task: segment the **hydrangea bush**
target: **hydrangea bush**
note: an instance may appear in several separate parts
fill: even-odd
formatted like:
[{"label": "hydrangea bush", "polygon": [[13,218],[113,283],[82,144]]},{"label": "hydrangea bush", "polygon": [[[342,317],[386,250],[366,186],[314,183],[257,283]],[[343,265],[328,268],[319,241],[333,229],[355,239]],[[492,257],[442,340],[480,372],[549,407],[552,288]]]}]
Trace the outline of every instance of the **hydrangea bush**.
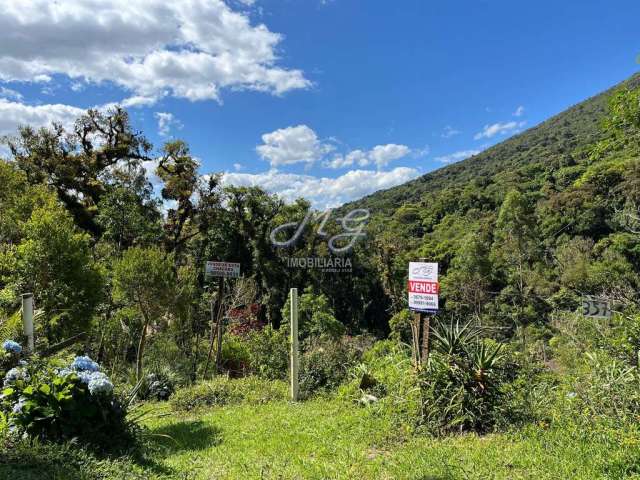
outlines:
[{"label": "hydrangea bush", "polygon": [[126,446],[131,438],[131,426],[126,420],[126,410],[121,402],[114,394],[114,385],[106,374],[100,370],[100,366],[88,357],[76,357],[68,368],[56,369],[43,360],[34,360],[27,364],[17,366],[8,371],[4,377],[2,392],[0,396],[0,410],[11,430],[17,434],[50,441],[65,441],[74,439],[103,448],[115,446]]},{"label": "hydrangea bush", "polygon": [[5,352],[9,354],[14,354],[19,355],[22,351],[22,346],[18,343],[12,340],[6,340],[5,342],[4,340],[2,347]]},{"label": "hydrangea bush", "polygon": [[4,377],[8,371],[10,371],[19,365],[21,360],[20,359],[22,352],[22,346],[18,343],[12,340],[7,340],[2,343],[2,348],[0,351],[0,376]]}]

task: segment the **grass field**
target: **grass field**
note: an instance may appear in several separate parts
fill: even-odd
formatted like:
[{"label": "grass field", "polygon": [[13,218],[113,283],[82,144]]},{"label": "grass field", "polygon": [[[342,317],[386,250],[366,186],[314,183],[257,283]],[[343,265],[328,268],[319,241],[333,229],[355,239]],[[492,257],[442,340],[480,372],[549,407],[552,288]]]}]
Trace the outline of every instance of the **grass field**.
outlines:
[{"label": "grass field", "polygon": [[[180,479],[184,480],[235,479],[406,479],[418,480],[439,479],[553,479],[640,478],[639,462],[640,438],[637,432],[589,432],[568,428],[549,428],[542,425],[531,426],[520,432],[482,436],[464,435],[440,439],[404,434],[391,426],[388,420],[374,415],[372,410],[331,399],[317,399],[301,403],[275,402],[262,405],[239,405],[213,408],[188,414],[171,414],[146,420],[157,447],[147,462],[99,460],[89,457],[76,458],[59,451],[56,459],[47,459],[37,452],[12,458],[10,454],[0,465],[0,479],[70,479]],[[160,406],[159,411],[169,413],[168,407]]]},{"label": "grass field", "polygon": [[173,416],[155,420],[149,425],[155,433],[169,434],[176,442],[167,441],[166,455],[158,461],[162,467],[171,470],[175,478],[196,479],[236,478],[383,479],[511,478],[559,479],[628,478],[634,474],[635,459],[640,453],[637,436],[629,434],[614,439],[562,429],[546,429],[542,426],[531,427],[520,433],[483,436],[467,435],[440,440],[399,434],[386,420],[371,414],[365,409],[334,400],[319,399],[295,405],[283,402],[257,406],[245,405],[213,409],[202,415],[180,418]]}]

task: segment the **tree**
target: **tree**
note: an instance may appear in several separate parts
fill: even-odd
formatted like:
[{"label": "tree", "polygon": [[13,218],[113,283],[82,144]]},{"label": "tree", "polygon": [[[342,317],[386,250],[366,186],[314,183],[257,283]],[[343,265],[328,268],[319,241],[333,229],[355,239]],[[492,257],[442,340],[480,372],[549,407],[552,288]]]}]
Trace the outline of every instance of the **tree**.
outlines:
[{"label": "tree", "polygon": [[447,309],[460,315],[471,314],[479,320],[486,304],[490,300],[489,287],[491,283],[492,267],[489,257],[490,246],[482,234],[478,232],[472,232],[465,236],[459,249],[452,261],[449,269],[442,282],[442,289],[445,295]]},{"label": "tree", "polygon": [[95,220],[96,208],[106,191],[103,175],[115,166],[126,164],[136,164],[149,159],[148,153],[152,147],[143,135],[132,130],[127,112],[118,106],[107,111],[90,110],[76,121],[73,131],[67,131],[59,124],[54,124],[50,127],[36,130],[29,126],[21,127],[16,136],[5,139],[18,168],[26,173],[28,181],[32,184],[46,184],[54,189],[79,226],[97,237],[101,231]]},{"label": "tree", "polygon": [[162,238],[162,219],[160,211],[160,201],[154,197],[153,188],[146,177],[146,171],[141,166],[129,165],[127,167],[115,168],[107,175],[106,190],[97,207],[96,223],[102,229],[102,240],[113,243],[118,253],[132,246],[154,244]]},{"label": "tree", "polygon": [[101,271],[92,258],[90,246],[90,237],[85,233],[79,233],[71,217],[53,198],[46,206],[36,208],[27,222],[21,228],[25,237],[17,248],[17,270],[22,291],[33,291],[37,306],[44,311],[44,332],[50,343],[65,336],[79,333],[90,325],[94,309],[101,299],[103,283]]},{"label": "tree", "polygon": [[124,253],[121,260],[115,265],[113,283],[113,295],[115,301],[135,307],[142,318],[142,324],[136,358],[136,378],[140,382],[143,372],[143,358],[148,330],[151,326],[157,326],[169,310],[174,300],[175,279],[172,262],[161,249],[154,247],[149,248],[133,247]]}]

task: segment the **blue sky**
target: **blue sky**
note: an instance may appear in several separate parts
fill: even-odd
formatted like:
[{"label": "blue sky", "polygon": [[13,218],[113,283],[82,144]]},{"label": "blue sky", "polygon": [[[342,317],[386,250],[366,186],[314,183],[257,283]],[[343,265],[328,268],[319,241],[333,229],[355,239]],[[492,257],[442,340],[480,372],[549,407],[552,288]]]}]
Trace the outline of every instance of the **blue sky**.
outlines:
[{"label": "blue sky", "polygon": [[405,181],[479,151],[621,81],[638,70],[640,2],[634,1],[547,1],[528,2],[468,0],[429,1],[327,0],[153,0],[58,0],[5,0],[0,16],[0,135],[12,132],[20,122],[40,125],[55,119],[67,124],[84,108],[120,103],[127,105],[135,125],[158,147],[169,138],[183,138],[200,160],[202,173],[225,172],[226,183],[261,185],[290,199],[304,194],[323,209]]}]

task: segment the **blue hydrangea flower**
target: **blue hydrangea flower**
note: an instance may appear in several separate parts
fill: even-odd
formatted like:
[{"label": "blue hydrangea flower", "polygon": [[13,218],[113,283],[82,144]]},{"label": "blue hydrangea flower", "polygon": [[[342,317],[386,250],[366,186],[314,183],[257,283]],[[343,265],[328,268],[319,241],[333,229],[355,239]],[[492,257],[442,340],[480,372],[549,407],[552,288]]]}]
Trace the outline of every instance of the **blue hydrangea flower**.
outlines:
[{"label": "blue hydrangea flower", "polygon": [[5,351],[6,352],[15,354],[19,354],[23,351],[21,345],[14,341],[10,340],[5,340],[7,341],[4,341],[2,346]]},{"label": "blue hydrangea flower", "polygon": [[18,365],[21,366],[26,366],[28,365],[27,361],[23,360],[19,360]]},{"label": "blue hydrangea flower", "polygon": [[5,377],[4,382],[4,386],[10,385],[14,383],[18,380],[30,381],[30,378],[27,372],[21,368],[17,367],[8,371]]},{"label": "blue hydrangea flower", "polygon": [[17,403],[13,406],[12,410],[13,414],[17,414],[22,413],[22,409],[26,403],[26,399],[24,397],[20,397]]},{"label": "blue hydrangea flower", "polygon": [[107,376],[103,373],[99,372],[94,372],[96,373],[91,374],[91,378],[88,384],[89,391],[93,395],[110,395],[113,391],[114,386]]},{"label": "blue hydrangea flower", "polygon": [[75,372],[82,383],[89,384],[91,380],[92,376],[92,375],[97,372],[79,371],[81,372]]},{"label": "blue hydrangea flower", "polygon": [[72,370],[80,371],[95,372],[99,370],[99,365],[95,362],[88,356],[79,356],[74,359],[71,365]]}]

